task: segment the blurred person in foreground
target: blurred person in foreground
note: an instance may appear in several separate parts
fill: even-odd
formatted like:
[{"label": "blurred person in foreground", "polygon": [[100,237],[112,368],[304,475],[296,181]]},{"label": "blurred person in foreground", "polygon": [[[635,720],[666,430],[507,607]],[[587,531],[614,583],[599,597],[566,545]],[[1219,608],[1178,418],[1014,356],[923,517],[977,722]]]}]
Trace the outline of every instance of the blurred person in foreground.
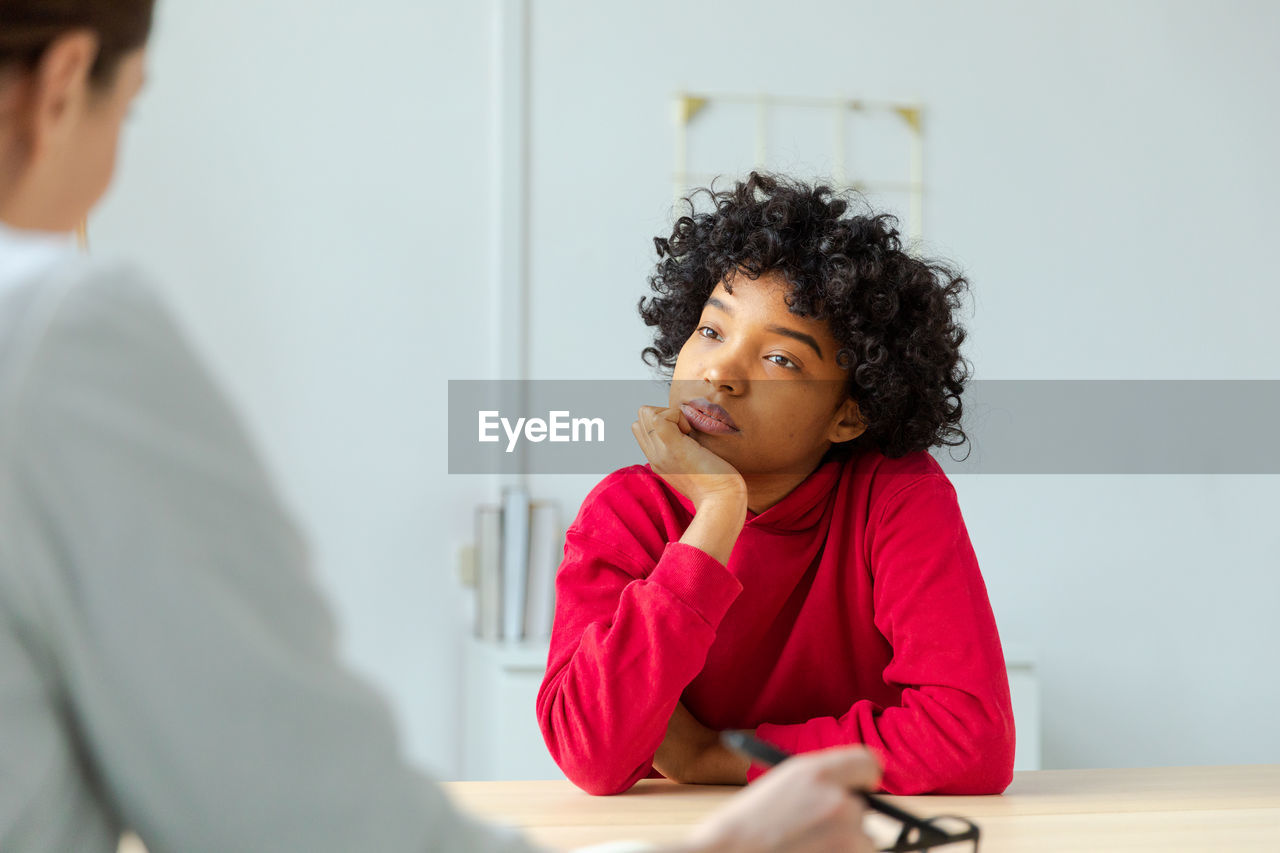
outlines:
[{"label": "blurred person in foreground", "polygon": [[[337,659],[333,620],[309,574],[307,553],[236,415],[153,292],[130,266],[97,264],[76,254],[69,237],[110,184],[121,123],[143,82],[152,0],[0,0],[0,779],[0,851],[114,851],[123,830],[134,830],[152,851],[487,851],[532,849],[519,834],[465,818],[402,755],[385,702]],[[852,789],[876,786],[879,769],[865,750],[844,748],[789,762],[699,826],[680,850],[870,850]]]}]

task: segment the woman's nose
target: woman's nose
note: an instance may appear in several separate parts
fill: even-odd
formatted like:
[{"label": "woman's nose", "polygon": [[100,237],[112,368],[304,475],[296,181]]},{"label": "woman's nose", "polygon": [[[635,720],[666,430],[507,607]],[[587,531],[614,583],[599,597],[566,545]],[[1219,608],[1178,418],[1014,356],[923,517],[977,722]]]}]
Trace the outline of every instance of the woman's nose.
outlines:
[{"label": "woman's nose", "polygon": [[729,394],[738,395],[745,391],[747,383],[745,367],[742,363],[742,354],[736,351],[736,348],[729,346],[718,347],[714,354],[709,354],[703,365],[702,379],[716,390]]}]

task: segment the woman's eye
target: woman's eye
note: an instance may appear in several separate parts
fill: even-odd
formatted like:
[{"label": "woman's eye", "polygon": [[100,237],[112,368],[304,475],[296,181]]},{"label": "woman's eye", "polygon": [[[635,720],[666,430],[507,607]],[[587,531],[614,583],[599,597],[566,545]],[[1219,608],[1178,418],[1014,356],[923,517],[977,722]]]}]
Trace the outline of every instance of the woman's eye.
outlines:
[{"label": "woman's eye", "polygon": [[795,363],[785,356],[778,354],[774,354],[766,356],[766,360],[770,360],[774,363],[785,368],[794,369],[798,367]]},{"label": "woman's eye", "polygon": [[715,330],[708,326],[703,326],[696,329],[696,334],[706,338],[717,340],[721,339],[720,336]]}]

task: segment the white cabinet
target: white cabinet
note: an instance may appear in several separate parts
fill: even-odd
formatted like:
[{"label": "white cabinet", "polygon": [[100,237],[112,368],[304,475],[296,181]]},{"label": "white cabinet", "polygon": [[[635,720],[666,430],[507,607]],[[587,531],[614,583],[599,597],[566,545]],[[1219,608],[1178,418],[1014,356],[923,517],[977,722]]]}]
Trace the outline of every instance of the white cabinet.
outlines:
[{"label": "white cabinet", "polygon": [[[495,645],[468,639],[465,660],[464,737],[461,778],[468,780],[526,779],[551,779],[564,778],[546,751],[536,720],[535,703],[547,659],[547,645]],[[1040,721],[1039,692],[1034,660],[1027,649],[1007,645],[1006,658],[1017,732],[1016,770],[1040,769]]]},{"label": "white cabinet", "polygon": [[545,670],[548,648],[546,644],[514,645],[487,643],[468,637],[464,661],[463,751],[461,771],[463,780],[534,779],[563,779],[563,775],[550,756],[543,741],[536,719],[536,696]]}]

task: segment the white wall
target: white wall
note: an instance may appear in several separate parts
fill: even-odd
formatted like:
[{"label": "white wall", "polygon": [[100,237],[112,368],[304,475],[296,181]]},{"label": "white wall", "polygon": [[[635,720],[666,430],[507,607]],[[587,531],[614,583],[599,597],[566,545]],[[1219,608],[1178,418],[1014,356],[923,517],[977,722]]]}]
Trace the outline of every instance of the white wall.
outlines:
[{"label": "white wall", "polygon": [[[982,378],[1280,378],[1280,353],[1266,338],[1280,303],[1268,254],[1280,177],[1267,168],[1280,128],[1275,99],[1280,6],[1258,3],[1086,3],[657,2],[634,4],[531,0],[531,377],[645,377],[637,355],[647,336],[633,309],[668,214],[673,154],[672,94],[680,89],[919,98],[928,110],[925,229],[930,248],[962,262],[975,283],[971,356]],[[391,693],[414,755],[450,776],[457,769],[459,645],[465,619],[451,564],[454,545],[469,537],[469,507],[492,487],[485,479],[447,477],[443,412],[446,379],[492,376],[494,307],[489,298],[489,4],[228,2],[162,4],[150,87],[131,130],[116,191],[90,227],[95,249],[145,257],[249,418],[316,546],[317,567],[342,616],[351,657]],[[1277,478],[964,477],[957,483],[1005,638],[1038,649],[1044,693],[1045,766],[1280,761],[1280,737],[1269,722],[1280,702],[1275,678],[1278,535],[1267,528],[1280,505]],[[576,507],[590,481],[545,477],[534,485]]]}]

